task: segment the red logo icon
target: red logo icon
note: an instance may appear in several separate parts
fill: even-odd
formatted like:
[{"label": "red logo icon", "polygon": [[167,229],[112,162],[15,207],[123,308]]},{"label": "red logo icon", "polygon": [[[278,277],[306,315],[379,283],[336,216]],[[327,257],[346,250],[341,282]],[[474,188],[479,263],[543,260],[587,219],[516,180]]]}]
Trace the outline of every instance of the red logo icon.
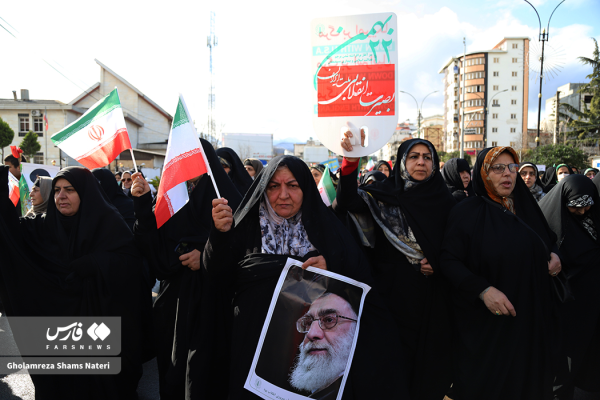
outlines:
[{"label": "red logo icon", "polygon": [[88,132],[88,136],[93,140],[99,141],[101,140],[103,135],[104,135],[104,129],[100,126],[98,125],[94,125],[89,128]]}]

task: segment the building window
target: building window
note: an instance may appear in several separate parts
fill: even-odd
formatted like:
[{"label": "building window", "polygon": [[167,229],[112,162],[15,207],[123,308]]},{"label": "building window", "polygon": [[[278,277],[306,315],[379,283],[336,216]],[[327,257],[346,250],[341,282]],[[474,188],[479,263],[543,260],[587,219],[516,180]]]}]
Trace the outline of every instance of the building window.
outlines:
[{"label": "building window", "polygon": [[458,94],[458,92],[456,88],[454,91],[454,96],[457,96]]},{"label": "building window", "polygon": [[517,104],[517,100],[516,99],[512,99],[511,101],[511,105],[516,105]]},{"label": "building window", "polygon": [[518,62],[518,58],[512,58],[512,63],[517,63]]},{"label": "building window", "polygon": [[34,117],[33,120],[34,132],[38,134],[39,138],[43,136],[43,118],[41,117]]},{"label": "building window", "polygon": [[492,127],[492,132],[495,133],[499,132],[498,131],[498,128],[494,127],[493,129]]},{"label": "building window", "polygon": [[515,71],[512,72],[512,77],[517,77],[517,72]]},{"label": "building window", "polygon": [[499,63],[499,58],[495,57],[494,59],[493,57],[493,62],[495,63]]},{"label": "building window", "polygon": [[514,147],[512,148],[516,147],[516,142],[510,142],[510,147]]},{"label": "building window", "polygon": [[492,105],[495,106],[499,106],[499,100],[495,99],[494,98]]},{"label": "building window", "polygon": [[494,77],[498,77],[499,76],[499,72],[498,71],[494,71],[493,74]]},{"label": "building window", "polygon": [[492,147],[497,147],[498,146],[498,142],[496,141],[492,141]]},{"label": "building window", "polygon": [[511,114],[511,119],[516,119],[517,117],[517,115],[515,114]]},{"label": "building window", "polygon": [[492,119],[497,119],[498,118],[498,114],[497,113],[493,113],[492,115]]},{"label": "building window", "polygon": [[516,85],[512,85],[511,90],[513,91],[517,91],[517,86]]},{"label": "building window", "polygon": [[493,88],[494,92],[495,91],[499,90],[499,85],[494,85]]},{"label": "building window", "polygon": [[43,152],[39,152],[34,155],[33,163],[38,164],[44,164],[44,154]]},{"label": "building window", "polygon": [[30,129],[30,119],[29,114],[20,114],[18,115],[19,119],[19,136],[23,138]]},{"label": "building window", "polygon": [[511,133],[516,133],[516,128],[511,128]]},{"label": "building window", "polygon": [[513,49],[517,49],[518,48],[518,44],[517,43],[513,43],[512,46]]}]

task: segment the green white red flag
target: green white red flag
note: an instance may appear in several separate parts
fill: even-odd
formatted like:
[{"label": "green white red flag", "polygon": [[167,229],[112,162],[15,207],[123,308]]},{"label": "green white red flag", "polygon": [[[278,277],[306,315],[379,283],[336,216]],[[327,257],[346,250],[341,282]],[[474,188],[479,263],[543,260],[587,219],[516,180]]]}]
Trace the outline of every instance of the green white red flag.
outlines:
[{"label": "green white red flag", "polygon": [[207,172],[211,174],[210,167],[199,139],[193,125],[192,120],[184,100],[180,95],[175,115],[169,136],[168,145],[165,158],[165,164],[161,178],[156,201],[155,214],[158,229],[188,202],[189,198],[186,182]]},{"label": "green white red flag", "polygon": [[54,144],[67,154],[89,169],[104,167],[109,164],[123,151],[131,148],[131,146],[117,89],[115,88],[112,92],[96,103],[84,114],[78,119],[51,137]]},{"label": "green white red flag", "polygon": [[336,197],[336,191],[330,173],[328,166],[323,173],[322,177],[319,183],[318,188],[321,197],[326,206],[331,206]]},{"label": "green white red flag", "polygon": [[20,198],[19,180],[17,180],[15,176],[12,173],[8,172],[8,178],[9,197],[12,202],[16,208]]}]

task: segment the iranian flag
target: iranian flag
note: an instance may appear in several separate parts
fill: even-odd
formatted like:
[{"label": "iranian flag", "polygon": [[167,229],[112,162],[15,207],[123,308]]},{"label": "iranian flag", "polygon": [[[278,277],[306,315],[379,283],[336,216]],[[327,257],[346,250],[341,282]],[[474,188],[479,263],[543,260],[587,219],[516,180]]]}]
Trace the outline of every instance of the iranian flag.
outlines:
[{"label": "iranian flag", "polygon": [[318,189],[321,197],[326,206],[331,206],[336,197],[336,190],[333,184],[329,170],[329,167],[327,167],[324,172],[322,176],[321,180],[318,186]]},{"label": "iranian flag", "polygon": [[159,186],[155,210],[156,221],[158,229],[188,202],[189,198],[187,188],[186,181],[208,172],[210,175],[210,167],[206,161],[205,155],[183,97],[180,95],[179,100],[169,136],[168,145],[165,158],[165,164]]},{"label": "iranian flag", "polygon": [[371,171],[375,165],[374,161],[370,158],[366,166],[366,169],[369,171]]},{"label": "iranian flag", "polygon": [[51,137],[53,143],[63,151],[89,169],[103,167],[109,164],[123,151],[131,148],[130,142],[117,90],[116,87],[112,92],[95,104],[84,114],[80,118]]},{"label": "iranian flag", "polygon": [[19,182],[16,178],[12,173],[8,172],[8,178],[9,197],[12,202],[16,208],[20,198],[20,193]]}]

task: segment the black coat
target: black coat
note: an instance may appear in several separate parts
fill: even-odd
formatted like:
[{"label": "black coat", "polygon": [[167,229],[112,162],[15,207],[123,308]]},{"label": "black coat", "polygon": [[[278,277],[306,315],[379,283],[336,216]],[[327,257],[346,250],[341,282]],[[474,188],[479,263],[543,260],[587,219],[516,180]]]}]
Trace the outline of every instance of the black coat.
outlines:
[{"label": "black coat", "polygon": [[[490,149],[485,149],[478,155],[473,174],[473,183],[476,196],[460,202],[451,212],[446,231],[440,263],[441,271],[453,285],[452,296],[456,330],[454,344],[454,394],[462,400],[548,399],[552,397],[553,364],[555,360],[553,350],[559,345],[556,333],[555,304],[548,269],[548,262],[555,238],[535,200],[518,174],[513,192],[516,216],[488,197],[481,176],[481,169],[486,155]],[[477,296],[489,286],[493,286],[505,294],[515,308],[516,317],[494,315]]]},{"label": "black coat", "polygon": [[559,376],[559,384],[571,384],[588,391],[600,391],[600,312],[600,302],[596,290],[596,283],[600,281],[600,241],[592,237],[585,229],[581,219],[568,211],[566,204],[584,195],[590,196],[594,202],[587,214],[593,221],[597,234],[600,227],[600,197],[594,183],[585,175],[570,175],[557,184],[555,188],[542,199],[539,204],[551,228],[557,236],[557,244],[561,253],[561,259],[564,273],[568,274],[574,300],[561,305],[562,324],[564,331],[564,350],[563,359],[565,363],[570,359],[571,373],[562,372]]},{"label": "black coat", "polygon": [[[45,399],[103,399],[107,398],[124,399],[133,398],[142,373],[141,364],[147,357],[151,335],[150,316],[151,299],[143,281],[141,258],[133,242],[133,235],[116,209],[109,201],[96,179],[89,170],[81,167],[69,167],[60,171],[53,180],[53,185],[63,177],[73,186],[80,199],[80,207],[75,215],[66,218],[58,211],[51,193],[46,214],[18,219],[14,207],[8,198],[6,178],[8,167],[1,166],[0,176],[5,180],[0,186],[0,233],[3,258],[0,268],[0,295],[8,316],[120,316],[122,325],[122,372],[118,375],[72,375],[68,376],[32,375],[37,397]],[[15,341],[19,344],[19,337],[15,332]]]},{"label": "black coat", "polygon": [[[430,276],[425,276],[398,250],[392,245],[379,225],[373,224],[375,232],[374,249],[367,248],[374,280],[374,287],[381,295],[387,304],[397,304],[391,311],[391,316],[399,327],[398,338],[408,364],[406,379],[409,383],[412,399],[442,399],[451,385],[450,368],[450,338],[448,331],[450,324],[447,296],[447,283],[438,271],[439,265],[438,259],[447,217],[455,202],[447,189],[439,171],[439,161],[434,148],[433,161],[433,176],[426,182],[406,191],[400,172],[401,160],[413,145],[423,143],[433,147],[430,142],[414,138],[403,143],[398,151],[397,162],[390,177],[382,182],[362,187],[377,201],[397,206],[405,216],[425,256],[436,272]],[[341,176],[337,191],[337,204],[352,213],[371,216],[369,208],[357,191],[356,182],[357,170]]]},{"label": "black coat", "polygon": [[[325,259],[329,270],[372,285],[368,262],[347,231],[336,217],[322,202],[309,169],[302,160],[291,156],[280,156],[273,159],[254,182],[235,215],[235,227],[226,233],[213,229],[203,255],[204,264],[214,284],[232,288],[234,292],[232,303],[233,323],[231,345],[232,363],[230,373],[229,399],[257,399],[256,395],[242,388],[248,375],[275,287],[288,255],[270,255],[262,253],[262,235],[259,222],[259,207],[265,188],[281,162],[285,162],[293,174],[303,192],[302,221],[309,239],[316,250],[305,255],[302,260],[321,254]],[[377,293],[370,291],[365,300],[359,336],[348,381],[345,387],[343,399],[408,398],[402,356],[394,340],[395,325],[388,315],[387,307]],[[382,323],[387,327],[383,330]]]},{"label": "black coat", "polygon": [[[196,250],[203,251],[212,226],[212,200],[217,197],[210,176],[204,174],[191,192],[189,202],[158,229],[153,209],[153,202],[150,192],[134,200],[137,221],[134,230],[136,241],[149,262],[153,273],[161,282],[160,290],[154,305],[153,314],[156,336],[155,344],[159,374],[160,397],[179,399],[218,398],[218,391],[227,384],[226,375],[218,374],[219,368],[209,363],[214,360],[213,353],[222,350],[223,346],[219,346],[220,337],[212,336],[215,331],[206,328],[206,324],[217,326],[226,313],[212,307],[213,302],[222,295],[221,288],[208,284],[202,269],[194,271],[182,264],[175,250],[178,245],[188,243],[187,251]],[[202,145],[221,195],[229,199],[229,204],[235,209],[241,200],[238,192],[223,170],[212,146],[202,138]],[[211,346],[204,345],[212,342]]]}]

